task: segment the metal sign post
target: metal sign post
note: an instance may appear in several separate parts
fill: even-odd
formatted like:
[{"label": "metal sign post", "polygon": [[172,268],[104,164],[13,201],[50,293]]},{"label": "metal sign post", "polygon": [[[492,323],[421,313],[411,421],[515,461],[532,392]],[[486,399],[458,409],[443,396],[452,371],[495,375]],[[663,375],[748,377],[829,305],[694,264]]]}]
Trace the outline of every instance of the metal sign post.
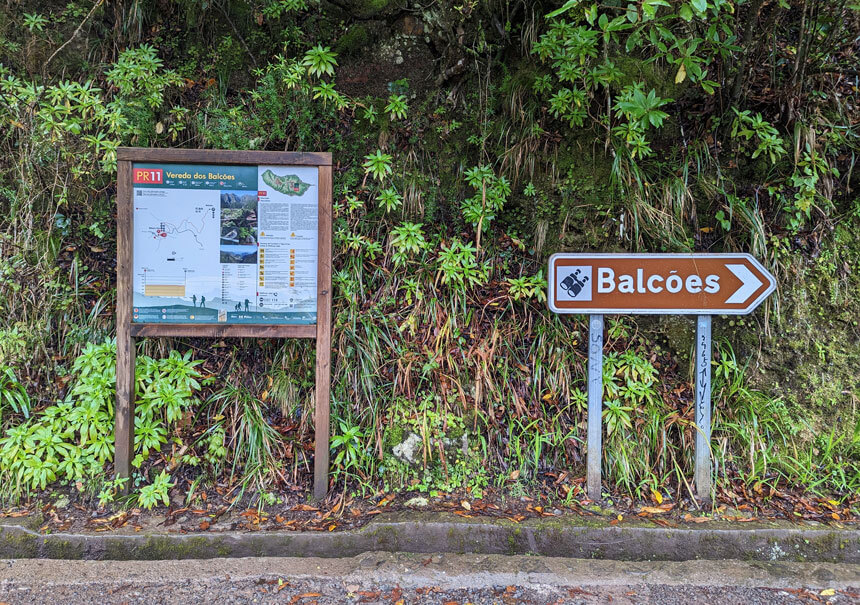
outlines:
[{"label": "metal sign post", "polygon": [[630,314],[682,314],[697,315],[695,361],[695,419],[697,430],[695,446],[695,473],[696,493],[702,500],[710,497],[713,484],[710,450],[711,420],[711,327],[713,314],[742,315],[750,313],[776,289],[775,279],[756,259],[746,254],[581,254],[554,254],[549,261],[548,304],[551,311],[562,314],[589,314],[588,377],[587,493],[591,500],[599,499],[601,492],[602,425],[602,373],[603,315],[607,313]]},{"label": "metal sign post", "polygon": [[598,500],[601,494],[602,423],[602,392],[603,388],[602,369],[603,331],[604,327],[603,316],[598,314],[589,316],[588,380],[587,387],[588,406],[587,423],[587,489],[588,497],[592,500]]},{"label": "metal sign post", "polygon": [[710,499],[712,483],[712,470],[710,450],[711,422],[711,358],[712,354],[711,335],[711,329],[712,319],[710,315],[700,315],[697,319],[696,330],[695,395],[696,399],[695,412],[696,425],[695,452],[695,481],[697,494],[700,499]]}]

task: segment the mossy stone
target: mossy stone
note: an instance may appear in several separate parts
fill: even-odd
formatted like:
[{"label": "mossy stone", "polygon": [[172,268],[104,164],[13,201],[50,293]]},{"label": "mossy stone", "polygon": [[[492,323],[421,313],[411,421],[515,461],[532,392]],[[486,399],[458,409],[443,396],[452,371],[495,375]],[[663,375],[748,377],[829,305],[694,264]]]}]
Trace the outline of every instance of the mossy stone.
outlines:
[{"label": "mossy stone", "polygon": [[388,17],[392,15],[405,4],[401,0],[351,0],[345,3],[352,16],[361,19]]},{"label": "mossy stone", "polygon": [[335,52],[339,55],[349,56],[358,54],[372,44],[373,41],[370,30],[366,25],[359,23],[350,26],[344,34],[340,36],[335,46]]}]

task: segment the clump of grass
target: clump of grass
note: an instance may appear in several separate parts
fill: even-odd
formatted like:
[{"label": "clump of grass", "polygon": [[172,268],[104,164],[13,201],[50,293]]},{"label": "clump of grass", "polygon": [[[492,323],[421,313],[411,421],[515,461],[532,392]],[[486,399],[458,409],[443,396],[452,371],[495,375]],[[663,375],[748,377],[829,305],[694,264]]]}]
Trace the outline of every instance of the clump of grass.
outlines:
[{"label": "clump of grass", "polygon": [[860,487],[860,424],[850,427],[836,424],[822,432],[811,428],[805,419],[791,416],[782,401],[747,386],[746,367],[739,364],[730,345],[724,343],[720,348],[714,370],[714,453],[724,480],[728,480],[731,473],[737,473],[744,482],[751,485],[779,485],[801,486],[815,493],[839,492],[845,494],[855,493]]},{"label": "clump of grass", "polygon": [[229,418],[229,432],[228,451],[232,452],[231,478],[237,478],[241,493],[251,486],[262,492],[269,490],[275,482],[288,483],[283,471],[287,451],[281,435],[272,427],[271,423],[264,415],[263,410],[268,406],[246,386],[229,383],[211,398],[211,405],[217,406],[215,416]]}]

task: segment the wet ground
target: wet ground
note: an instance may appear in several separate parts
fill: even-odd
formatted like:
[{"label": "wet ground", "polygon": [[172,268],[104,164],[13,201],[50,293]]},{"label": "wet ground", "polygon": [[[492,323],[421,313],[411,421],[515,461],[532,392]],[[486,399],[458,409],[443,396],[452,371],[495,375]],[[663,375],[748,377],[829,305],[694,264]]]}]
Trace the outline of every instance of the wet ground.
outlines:
[{"label": "wet ground", "polygon": [[26,560],[0,560],[0,601],[7,603],[99,603],[287,603],[291,604],[378,603],[384,604],[435,603],[464,605],[468,603],[653,603],[657,604],[860,603],[860,565],[805,563],[749,563],[738,561],[624,562],[525,556],[455,555],[422,555],[402,553],[365,553],[356,557],[337,559],[303,558],[255,558],[138,562]]}]

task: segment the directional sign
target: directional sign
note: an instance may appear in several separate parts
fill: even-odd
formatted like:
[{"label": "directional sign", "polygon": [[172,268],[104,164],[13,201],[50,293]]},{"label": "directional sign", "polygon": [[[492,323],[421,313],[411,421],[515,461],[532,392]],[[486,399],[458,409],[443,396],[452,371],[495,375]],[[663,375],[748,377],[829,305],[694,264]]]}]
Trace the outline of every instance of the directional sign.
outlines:
[{"label": "directional sign", "polygon": [[561,253],[551,256],[549,263],[549,285],[548,300],[550,309],[557,313],[598,314],[661,314],[742,315],[752,312],[776,287],[775,278],[750,254],[585,254]]},{"label": "directional sign", "polygon": [[586,254],[560,253],[550,257],[548,277],[548,305],[554,313],[589,314],[587,469],[587,494],[594,501],[601,497],[602,383],[603,314],[697,314],[696,343],[695,419],[696,429],[695,481],[697,494],[703,501],[711,497],[713,474],[710,455],[711,415],[711,315],[740,315],[750,313],[776,289],[775,279],[756,259],[747,254]]}]

